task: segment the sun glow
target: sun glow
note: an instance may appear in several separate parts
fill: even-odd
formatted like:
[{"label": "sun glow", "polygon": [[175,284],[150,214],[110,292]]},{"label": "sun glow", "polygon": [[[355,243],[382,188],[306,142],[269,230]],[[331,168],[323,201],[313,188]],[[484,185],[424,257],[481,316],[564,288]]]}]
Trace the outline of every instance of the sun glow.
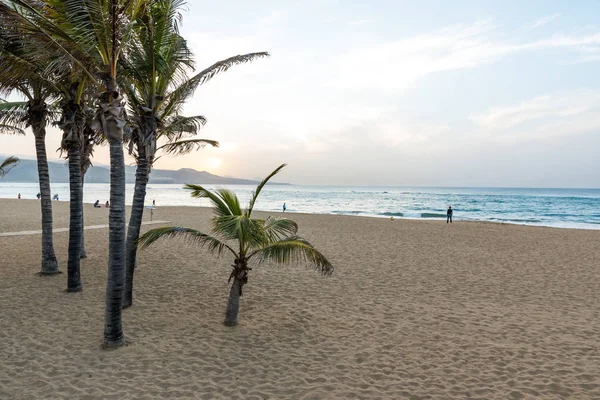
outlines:
[{"label": "sun glow", "polygon": [[215,169],[222,165],[220,164],[222,163],[221,159],[217,158],[210,158],[207,161],[208,168]]}]

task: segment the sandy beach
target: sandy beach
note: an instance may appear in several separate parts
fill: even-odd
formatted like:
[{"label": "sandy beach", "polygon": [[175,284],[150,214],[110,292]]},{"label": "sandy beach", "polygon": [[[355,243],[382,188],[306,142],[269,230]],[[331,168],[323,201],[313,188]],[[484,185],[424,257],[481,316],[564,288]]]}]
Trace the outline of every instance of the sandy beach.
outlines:
[{"label": "sandy beach", "polygon": [[[85,231],[88,258],[82,261],[83,293],[65,293],[68,232],[54,234],[55,248],[63,275],[39,277],[41,235],[0,237],[0,399],[169,399],[174,398],[233,399],[600,399],[600,231],[561,229],[486,223],[395,220],[361,217],[285,213],[298,222],[301,234],[327,255],[336,267],[334,277],[324,277],[304,266],[289,267],[259,266],[252,271],[240,306],[240,325],[232,329],[222,325],[228,293],[231,259],[218,259],[183,241],[169,240],[141,252],[135,279],[134,306],[124,311],[123,322],[128,346],[115,351],[102,351],[108,229]],[[39,203],[34,200],[1,200],[0,205],[0,232],[41,229]],[[208,231],[210,209],[193,207],[158,207],[153,218]],[[85,205],[85,226],[108,223],[108,210]],[[54,202],[54,228],[68,227],[68,202]]]}]

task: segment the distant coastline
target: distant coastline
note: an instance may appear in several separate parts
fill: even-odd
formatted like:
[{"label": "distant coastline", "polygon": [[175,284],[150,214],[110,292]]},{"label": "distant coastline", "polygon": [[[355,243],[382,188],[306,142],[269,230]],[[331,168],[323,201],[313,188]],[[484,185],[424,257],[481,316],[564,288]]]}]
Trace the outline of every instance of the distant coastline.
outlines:
[{"label": "distant coastline", "polygon": [[[150,184],[183,184],[187,183],[210,184],[235,185],[257,185],[260,181],[247,179],[223,177],[212,174],[206,171],[199,171],[188,168],[184,168],[177,170],[153,169],[149,181]],[[2,182],[9,183],[38,183],[37,160],[21,159],[21,162],[15,167],[2,180]],[[92,166],[87,172],[85,176],[85,183],[104,183],[108,184],[110,181],[110,171],[108,167],[102,166]],[[68,167],[66,163],[56,162],[48,162],[51,183],[69,183]],[[135,166],[126,166],[126,183],[135,183]],[[269,182],[270,185],[289,185],[289,183],[283,183]]]}]

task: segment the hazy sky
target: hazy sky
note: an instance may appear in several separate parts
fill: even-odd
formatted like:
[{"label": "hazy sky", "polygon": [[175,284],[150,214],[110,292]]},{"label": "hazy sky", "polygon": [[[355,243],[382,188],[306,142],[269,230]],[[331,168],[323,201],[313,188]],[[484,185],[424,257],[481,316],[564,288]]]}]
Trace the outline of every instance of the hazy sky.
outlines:
[{"label": "hazy sky", "polygon": [[[184,16],[182,32],[189,41],[197,57],[199,69],[232,55],[257,51],[269,51],[273,57],[235,67],[201,87],[185,109],[189,115],[204,114],[209,120],[201,137],[219,140],[223,146],[184,157],[158,160],[157,167],[173,169],[188,167],[223,175],[251,178],[262,177],[284,161],[289,164],[278,180],[302,184],[568,187],[600,187],[600,5],[595,1],[355,1],[315,0],[233,1],[211,2],[191,0]],[[0,152],[34,156],[33,137],[20,138],[0,137]],[[51,129],[48,149],[57,149],[61,134]],[[108,163],[108,149],[98,150],[96,163]]]}]

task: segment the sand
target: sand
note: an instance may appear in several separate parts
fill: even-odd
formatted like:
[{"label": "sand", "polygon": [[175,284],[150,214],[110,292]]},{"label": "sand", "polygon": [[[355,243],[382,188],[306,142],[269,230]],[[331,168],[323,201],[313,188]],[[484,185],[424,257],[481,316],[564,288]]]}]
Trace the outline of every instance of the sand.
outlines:
[{"label": "sand", "polygon": [[[134,306],[124,312],[123,320],[128,346],[114,351],[101,350],[107,258],[108,229],[86,231],[87,259],[82,262],[83,293],[65,294],[66,276],[38,277],[41,236],[0,237],[0,399],[130,399],[135,398],[270,399],[600,399],[600,231],[544,228],[485,223],[394,220],[344,216],[288,214],[299,223],[301,233],[330,258],[336,268],[334,277],[324,278],[310,268],[261,266],[252,271],[241,302],[239,326],[231,329],[222,325],[227,299],[231,259],[215,259],[200,249],[180,241],[169,240],[141,253],[136,276]],[[0,200],[0,232],[39,229],[39,204],[34,200]],[[206,230],[210,216],[209,209],[189,207],[157,208],[153,218]],[[62,271],[66,271],[68,233],[56,233],[54,242]],[[86,226],[106,223],[108,210],[85,207]],[[54,203],[55,227],[68,227],[68,202]]]}]

